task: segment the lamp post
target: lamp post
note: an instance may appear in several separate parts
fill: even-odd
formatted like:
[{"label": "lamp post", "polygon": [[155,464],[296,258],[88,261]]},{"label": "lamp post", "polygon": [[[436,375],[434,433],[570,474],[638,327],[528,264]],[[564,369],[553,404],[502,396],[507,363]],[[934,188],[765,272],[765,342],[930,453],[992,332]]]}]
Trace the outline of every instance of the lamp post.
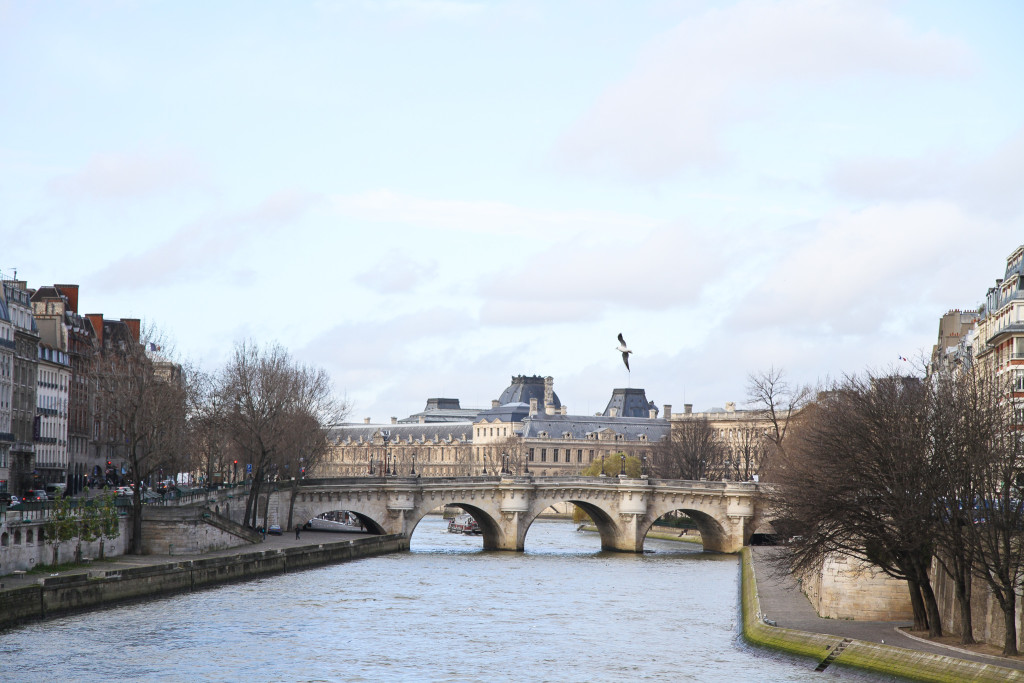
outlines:
[{"label": "lamp post", "polygon": [[411,456],[412,462],[411,473],[412,477],[416,475],[415,468],[416,458],[416,454],[414,451]]},{"label": "lamp post", "polygon": [[621,460],[621,464],[620,477],[626,477],[625,463],[626,456],[623,452],[620,456]]},{"label": "lamp post", "polygon": [[730,471],[731,461],[727,459],[725,462],[725,474],[724,478],[727,482],[730,478]]},{"label": "lamp post", "polygon": [[502,474],[505,475],[509,474],[509,453],[502,453]]},{"label": "lamp post", "polygon": [[601,470],[599,476],[602,477],[606,477],[605,467],[606,463],[606,456],[602,452],[601,461]]},{"label": "lamp post", "polygon": [[643,453],[642,458],[642,476],[649,476],[647,455]]}]

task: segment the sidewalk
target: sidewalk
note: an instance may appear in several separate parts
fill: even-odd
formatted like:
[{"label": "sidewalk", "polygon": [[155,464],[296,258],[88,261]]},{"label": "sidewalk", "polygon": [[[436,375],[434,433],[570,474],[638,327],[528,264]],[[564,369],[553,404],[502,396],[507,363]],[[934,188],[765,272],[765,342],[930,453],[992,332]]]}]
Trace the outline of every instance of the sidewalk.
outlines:
[{"label": "sidewalk", "polygon": [[6,590],[34,584],[47,577],[86,574],[91,570],[111,571],[135,567],[156,565],[169,563],[245,554],[254,552],[304,546],[315,546],[325,543],[355,539],[369,536],[363,533],[344,533],[324,531],[302,530],[300,539],[295,539],[294,531],[287,532],[280,536],[267,535],[265,541],[255,544],[251,544],[199,554],[153,555],[129,555],[119,556],[66,571],[50,573],[14,574],[0,576],[0,584]]},{"label": "sidewalk", "polygon": [[814,633],[825,634],[884,644],[897,647],[987,664],[993,664],[1011,669],[1024,670],[1024,661],[1020,660],[974,653],[964,649],[934,643],[911,636],[898,629],[904,626],[911,626],[913,622],[870,622],[820,618],[805,595],[801,592],[791,575],[778,577],[767,562],[772,552],[778,552],[776,548],[764,546],[751,546],[751,554],[762,615],[775,622],[777,626]]}]

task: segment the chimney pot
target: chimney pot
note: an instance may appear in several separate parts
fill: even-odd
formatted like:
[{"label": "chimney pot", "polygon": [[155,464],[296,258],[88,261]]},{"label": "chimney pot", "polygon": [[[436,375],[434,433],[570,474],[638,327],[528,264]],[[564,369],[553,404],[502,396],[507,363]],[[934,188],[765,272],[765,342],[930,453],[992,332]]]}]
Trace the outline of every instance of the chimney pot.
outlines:
[{"label": "chimney pot", "polygon": [[364,424],[370,424],[371,422],[371,417],[365,417],[364,420]]},{"label": "chimney pot", "polygon": [[538,402],[536,398],[530,398],[530,407],[529,412],[530,416],[536,415],[538,410]]},{"label": "chimney pot", "polygon": [[665,420],[671,419],[672,415],[672,408],[671,404],[665,404],[663,410]]},{"label": "chimney pot", "polygon": [[397,424],[397,417],[393,416],[391,418],[391,424]]},{"label": "chimney pot", "polygon": [[684,404],[684,414],[692,414],[693,410],[692,411],[693,407],[692,404]]}]

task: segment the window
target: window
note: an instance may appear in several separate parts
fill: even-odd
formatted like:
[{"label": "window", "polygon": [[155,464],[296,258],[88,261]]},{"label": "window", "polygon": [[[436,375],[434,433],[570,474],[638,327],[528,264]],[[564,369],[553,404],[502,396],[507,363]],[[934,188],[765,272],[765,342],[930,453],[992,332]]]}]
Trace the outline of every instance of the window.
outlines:
[{"label": "window", "polygon": [[553,449],[553,462],[558,462],[559,460],[559,450],[560,449],[557,448]]},{"label": "window", "polygon": [[533,463],[534,459],[534,448],[529,448],[528,457],[528,461]]},{"label": "window", "polygon": [[583,450],[578,448],[577,453],[577,463],[582,463],[583,459]]},{"label": "window", "polygon": [[540,461],[542,462],[546,462],[547,453],[547,449],[542,447],[541,452],[541,456]]}]

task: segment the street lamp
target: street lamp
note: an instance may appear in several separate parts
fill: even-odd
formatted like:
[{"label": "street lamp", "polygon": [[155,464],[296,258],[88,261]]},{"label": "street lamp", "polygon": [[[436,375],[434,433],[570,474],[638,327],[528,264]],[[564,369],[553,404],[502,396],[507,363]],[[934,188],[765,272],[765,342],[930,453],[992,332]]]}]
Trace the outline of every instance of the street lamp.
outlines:
[{"label": "street lamp", "polygon": [[725,474],[724,479],[729,481],[730,477],[730,475],[729,477],[730,471],[731,461],[727,459],[725,462]]},{"label": "street lamp", "polygon": [[506,475],[510,473],[509,468],[509,453],[502,453],[502,474]]},{"label": "street lamp", "polygon": [[621,460],[621,465],[620,476],[626,476],[625,463],[626,456],[623,452],[620,456]]},{"label": "street lamp", "polygon": [[642,458],[642,476],[648,476],[649,473],[648,468],[648,464],[647,455],[643,453]]},{"label": "street lamp", "polygon": [[601,470],[599,476],[603,477],[607,476],[605,470],[606,458],[605,454],[602,453],[601,460]]}]

